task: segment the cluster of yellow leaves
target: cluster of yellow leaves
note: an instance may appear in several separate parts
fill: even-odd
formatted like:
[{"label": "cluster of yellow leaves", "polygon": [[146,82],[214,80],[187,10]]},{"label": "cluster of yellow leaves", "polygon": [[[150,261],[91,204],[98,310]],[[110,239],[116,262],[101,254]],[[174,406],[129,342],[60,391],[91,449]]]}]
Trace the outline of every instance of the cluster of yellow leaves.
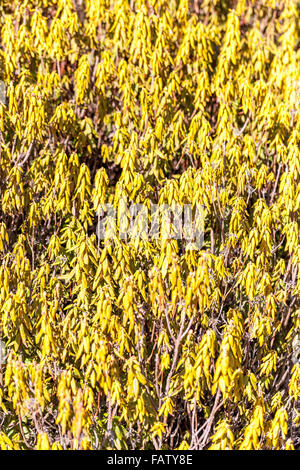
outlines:
[{"label": "cluster of yellow leaves", "polygon": [[[300,351],[299,317],[300,269],[299,219],[300,205],[300,117],[299,5],[298,1],[206,0],[201,2],[184,0],[2,0],[0,7],[0,79],[6,88],[6,97],[0,104],[0,338],[2,342],[0,373],[0,449],[291,449],[299,447]],[[126,202],[140,204],[189,204],[205,208],[205,234],[202,249],[188,251],[182,239],[99,238],[101,205],[112,204],[118,213]]]}]

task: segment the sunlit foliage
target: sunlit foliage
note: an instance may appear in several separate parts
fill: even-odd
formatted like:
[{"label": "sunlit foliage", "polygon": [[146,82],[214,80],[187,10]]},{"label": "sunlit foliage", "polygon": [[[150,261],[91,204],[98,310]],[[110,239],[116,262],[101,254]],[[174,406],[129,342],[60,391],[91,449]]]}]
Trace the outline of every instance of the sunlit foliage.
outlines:
[{"label": "sunlit foliage", "polygon": [[[300,348],[299,329],[300,256],[299,231],[300,188],[299,119],[300,89],[299,37],[299,2],[295,0],[193,0],[2,0],[0,7],[0,77],[8,93],[0,108],[0,337],[7,351],[0,368],[0,447],[4,449],[299,449]],[[122,199],[141,204],[201,204],[206,210],[204,245],[201,250],[185,250],[182,240],[100,240],[97,236],[100,204],[109,203],[118,208]]]}]

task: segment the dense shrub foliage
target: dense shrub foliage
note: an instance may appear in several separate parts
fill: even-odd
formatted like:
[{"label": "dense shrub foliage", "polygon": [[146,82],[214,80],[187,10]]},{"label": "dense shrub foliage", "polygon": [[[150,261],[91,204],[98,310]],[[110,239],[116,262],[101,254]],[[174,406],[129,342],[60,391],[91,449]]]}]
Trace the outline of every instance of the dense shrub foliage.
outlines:
[{"label": "dense shrub foliage", "polygon": [[[0,378],[0,446],[4,449],[299,449],[300,348],[299,333],[300,252],[299,238],[300,181],[299,126],[300,82],[299,45],[299,3],[295,0],[193,0],[2,0],[0,8],[0,77],[4,90],[0,107],[0,336],[2,342]],[[181,239],[101,239],[97,236],[100,204],[111,203],[120,211],[120,200],[143,204],[201,204],[205,209],[205,236],[201,250],[188,250]]]}]

